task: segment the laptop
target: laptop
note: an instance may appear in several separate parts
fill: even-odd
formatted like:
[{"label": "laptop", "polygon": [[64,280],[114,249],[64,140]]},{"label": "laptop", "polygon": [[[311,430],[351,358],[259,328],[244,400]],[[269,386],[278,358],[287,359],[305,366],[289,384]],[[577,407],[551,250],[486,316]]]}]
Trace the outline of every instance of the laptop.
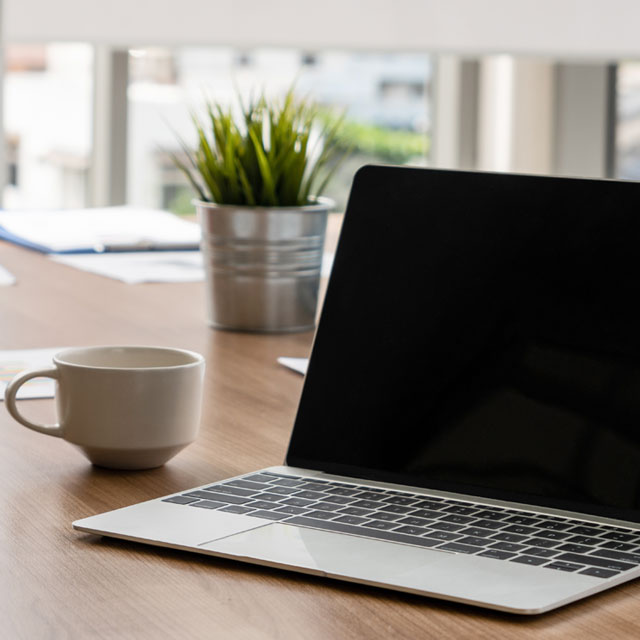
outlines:
[{"label": "laptop", "polygon": [[284,466],[255,471],[74,522],[77,530],[523,614],[539,614],[640,576],[640,309],[637,304],[640,281],[640,183],[381,166],[366,166],[355,177]]}]

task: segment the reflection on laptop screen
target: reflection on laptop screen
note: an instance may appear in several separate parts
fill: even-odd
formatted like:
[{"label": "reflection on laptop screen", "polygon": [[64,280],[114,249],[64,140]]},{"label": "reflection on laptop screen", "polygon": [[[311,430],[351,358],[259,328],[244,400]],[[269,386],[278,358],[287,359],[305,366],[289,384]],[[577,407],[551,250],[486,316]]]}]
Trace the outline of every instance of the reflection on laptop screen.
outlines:
[{"label": "reflection on laptop screen", "polygon": [[637,299],[640,280],[640,187],[637,183],[367,166],[356,175],[287,459],[288,464],[336,473],[551,506],[640,522],[640,312]]}]

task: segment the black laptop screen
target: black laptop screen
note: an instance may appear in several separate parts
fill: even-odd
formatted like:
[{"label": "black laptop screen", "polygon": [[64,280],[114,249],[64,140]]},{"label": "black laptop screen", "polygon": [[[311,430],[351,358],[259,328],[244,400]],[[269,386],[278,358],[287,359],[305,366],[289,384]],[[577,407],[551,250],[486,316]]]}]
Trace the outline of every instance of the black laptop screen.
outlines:
[{"label": "black laptop screen", "polygon": [[288,453],[287,464],[340,474],[550,506],[636,521],[640,520],[640,183],[384,167],[364,167],[355,178]]}]

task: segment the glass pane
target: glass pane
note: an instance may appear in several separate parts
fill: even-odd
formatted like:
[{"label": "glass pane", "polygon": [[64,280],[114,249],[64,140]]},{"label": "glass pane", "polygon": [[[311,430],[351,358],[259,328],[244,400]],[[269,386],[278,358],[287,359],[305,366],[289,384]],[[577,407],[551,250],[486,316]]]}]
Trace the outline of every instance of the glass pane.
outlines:
[{"label": "glass pane", "polygon": [[10,45],[6,47],[6,73],[4,79],[4,122],[7,146],[8,183],[4,192],[4,207],[9,208],[57,208],[80,207],[87,205],[88,171],[91,149],[92,103],[92,74],[93,56],[91,46],[84,44],[48,44],[44,45]]},{"label": "glass pane", "polygon": [[619,65],[617,81],[617,112],[615,157],[616,177],[636,180],[640,179],[640,62],[624,62]]}]

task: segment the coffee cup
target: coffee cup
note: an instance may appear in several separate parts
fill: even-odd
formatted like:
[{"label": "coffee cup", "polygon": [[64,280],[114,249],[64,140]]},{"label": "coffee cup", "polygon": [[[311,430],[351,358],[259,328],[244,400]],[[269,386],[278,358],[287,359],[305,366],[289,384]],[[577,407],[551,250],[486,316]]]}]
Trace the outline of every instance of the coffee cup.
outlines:
[{"label": "coffee cup", "polygon": [[[200,421],[205,362],[202,356],[194,352],[172,348],[137,346],[102,346],[67,349],[55,354],[51,368],[31,369],[20,373],[10,381],[5,392],[6,407],[13,418],[23,425],[38,432],[62,438],[78,447],[93,464],[116,469],[146,469],[160,466],[196,439]],[[58,423],[50,425],[38,424],[27,419],[19,412],[16,403],[16,393],[22,384],[35,377],[48,377],[56,380],[56,400]]]}]

